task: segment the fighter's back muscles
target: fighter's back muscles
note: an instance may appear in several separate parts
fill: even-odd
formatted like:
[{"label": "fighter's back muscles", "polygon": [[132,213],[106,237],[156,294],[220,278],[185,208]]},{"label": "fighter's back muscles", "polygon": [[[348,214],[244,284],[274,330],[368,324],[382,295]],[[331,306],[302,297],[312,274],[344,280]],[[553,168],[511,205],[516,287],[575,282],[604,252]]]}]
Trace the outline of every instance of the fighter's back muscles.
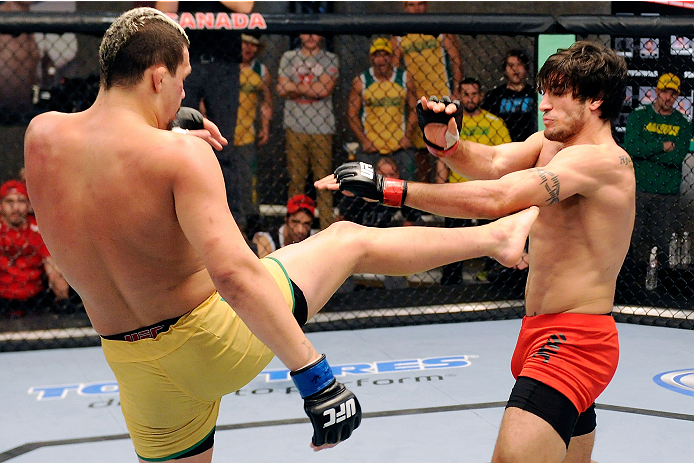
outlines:
[{"label": "fighter's back muscles", "polygon": [[[214,289],[200,261],[178,226],[173,204],[173,195],[160,192],[171,185],[171,172],[181,161],[171,150],[169,137],[187,144],[194,141],[193,137],[185,137],[130,122],[130,131],[125,133],[118,124],[110,124],[111,130],[98,129],[100,115],[88,118],[81,114],[68,115],[52,113],[34,119],[27,133],[26,152],[27,163],[31,165],[29,182],[44,236],[71,284],[81,295],[95,327],[102,335],[130,330],[187,312],[207,297]],[[187,150],[190,156],[201,157],[198,146]],[[48,133],[61,133],[58,141]],[[136,141],[129,146],[123,145],[123,140]],[[50,199],[51,207],[42,207]]]},{"label": "fighter's back muscles", "polygon": [[[116,114],[88,110],[82,113],[67,115],[52,113],[35,120],[28,131],[25,145],[32,199],[36,198],[37,210],[42,212],[46,241],[68,280],[82,296],[95,329],[101,334],[112,334],[133,329],[190,311],[214,291],[210,275],[223,297],[234,306],[243,320],[289,368],[296,369],[305,365],[317,356],[295,321],[274,281],[243,240],[228,209],[221,171],[210,147],[199,139],[171,133],[143,124],[127,112]],[[61,141],[45,137],[48,133],[62,133]]]}]

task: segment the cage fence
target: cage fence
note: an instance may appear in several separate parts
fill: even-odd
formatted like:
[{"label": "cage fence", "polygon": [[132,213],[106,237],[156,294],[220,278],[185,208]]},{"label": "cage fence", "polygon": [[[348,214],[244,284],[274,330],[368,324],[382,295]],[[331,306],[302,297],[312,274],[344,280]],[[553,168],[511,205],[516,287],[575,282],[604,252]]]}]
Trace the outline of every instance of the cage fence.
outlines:
[{"label": "cage fence", "polygon": [[[543,58],[539,56],[539,42],[561,33],[599,42],[616,50],[628,62],[629,78],[623,108],[612,129],[618,143],[645,145],[654,141],[642,135],[629,138],[627,128],[634,116],[656,102],[659,77],[667,72],[677,76],[677,94],[672,106],[679,123],[662,122],[651,131],[655,138],[678,129],[687,147],[678,146],[669,166],[656,166],[664,172],[641,180],[643,211],[637,219],[639,242],[633,243],[618,279],[613,314],[618,321],[693,329],[692,305],[694,269],[691,264],[694,202],[694,160],[690,154],[692,107],[694,100],[694,26],[681,18],[570,16],[432,15],[272,15],[246,17],[246,30],[227,29],[214,13],[177,17],[190,28],[192,70],[219,68],[235,78],[214,85],[230,93],[236,117],[219,127],[231,142],[230,153],[247,152],[231,160],[219,157],[238,179],[237,169],[248,171],[247,186],[231,193],[242,199],[230,199],[230,206],[253,248],[260,252],[253,239],[258,231],[277,234],[288,218],[287,199],[301,193],[317,202],[311,227],[317,232],[335,220],[350,220],[370,226],[474,226],[481,221],[459,221],[412,210],[398,210],[314,190],[312,182],[348,160],[366,161],[406,179],[440,183],[466,180],[452,174],[427,154],[416,126],[411,126],[411,95],[448,94],[473,108],[463,125],[463,137],[490,145],[517,141],[539,129],[534,79]],[[361,274],[350,278],[305,329],[313,331],[522,317],[527,270],[507,269],[489,259],[476,259],[401,278]],[[44,111],[76,112],[92,105],[99,90],[98,44],[113,15],[48,14],[0,14],[0,72],[7,87],[0,94],[0,129],[24,124]],[[57,300],[45,282],[27,301],[22,291],[4,291],[0,300],[0,351],[95,345],[100,340],[91,327],[78,295],[72,290],[68,300]],[[0,285],[17,287],[22,282],[11,271],[11,243],[3,243]],[[214,120],[219,102],[208,94],[196,106]],[[314,33],[320,53],[308,60],[298,55]],[[296,98],[286,83],[313,87],[314,97]],[[515,78],[525,90],[510,96],[503,92]],[[215,46],[231,37],[236,50],[215,51]],[[677,178],[675,187],[661,187],[666,171]],[[204,30],[199,21],[211,21],[222,30]],[[663,202],[653,202],[651,196],[668,196]]]}]

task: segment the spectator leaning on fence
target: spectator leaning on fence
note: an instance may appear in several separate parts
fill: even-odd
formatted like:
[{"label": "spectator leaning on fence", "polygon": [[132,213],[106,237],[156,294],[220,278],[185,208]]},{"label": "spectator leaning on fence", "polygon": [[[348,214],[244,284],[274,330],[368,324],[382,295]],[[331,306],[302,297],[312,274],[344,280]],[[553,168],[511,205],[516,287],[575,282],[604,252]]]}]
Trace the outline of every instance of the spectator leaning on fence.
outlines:
[{"label": "spectator leaning on fence", "polygon": [[262,258],[282,247],[302,241],[314,234],[317,230],[311,228],[314,220],[316,206],[313,199],[305,195],[296,195],[289,199],[286,207],[287,211],[284,224],[277,228],[273,228],[266,232],[257,232],[254,236],[252,241],[256,245],[258,257]]},{"label": "spectator leaning on fence", "polygon": [[636,108],[630,115],[627,122],[624,143],[624,148],[630,155],[634,163],[637,186],[636,199],[636,217],[632,241],[632,257],[637,262],[647,262],[652,246],[658,246],[658,258],[661,263],[667,262],[668,242],[672,233],[680,233],[686,220],[680,200],[680,186],[682,179],[682,165],[689,148],[692,135],[692,123],[673,107],[680,93],[681,85],[680,77],[672,73],[664,73],[658,79],[655,91],[657,96],[653,103]]},{"label": "spectator leaning on fence", "polygon": [[410,140],[417,125],[417,118],[415,110],[416,100],[414,85],[407,71],[393,66],[392,57],[393,50],[390,41],[384,38],[378,38],[372,42],[369,53],[372,66],[354,79],[351,87],[347,114],[349,126],[358,139],[362,149],[359,155],[359,160],[376,165],[380,156],[389,156],[395,159],[403,179],[412,180],[414,171],[414,158]]},{"label": "spectator leaning on fence", "polygon": [[[462,60],[457,40],[453,34],[441,34],[437,36],[415,33],[411,33],[401,37],[395,36],[390,39],[393,47],[393,65],[398,68],[402,59],[407,70],[414,83],[416,96],[443,95],[451,96],[459,82],[463,79],[463,71]],[[433,177],[435,159],[427,150],[420,130],[414,130],[411,140],[416,150],[416,180],[421,181],[431,181]],[[428,9],[428,1],[404,1],[403,6],[404,12],[412,14],[425,14]]]},{"label": "spectator leaning on fence", "polygon": [[529,71],[530,61],[527,55],[521,50],[511,50],[505,56],[502,67],[506,79],[505,83],[498,86],[488,92],[482,104],[482,108],[504,119],[510,133],[512,141],[517,142],[525,140],[537,131],[537,94],[533,86],[527,82]]},{"label": "spectator leaning on fence", "polygon": [[[480,105],[484,96],[480,82],[472,77],[463,79],[458,89],[458,93],[463,111],[462,126],[460,132],[460,139],[479,143],[490,146],[495,146],[511,142],[509,131],[501,118],[481,108]],[[463,262],[456,262],[443,267],[442,284],[447,285],[454,285],[462,283]],[[437,165],[437,174],[436,183],[457,183],[467,181],[466,178],[450,170],[442,160],[438,158]],[[473,225],[473,221],[469,219],[453,218],[445,217],[445,227],[460,227]],[[485,259],[485,269],[479,272],[475,277],[481,281],[485,281],[487,271],[491,269],[492,262]],[[478,220],[474,223],[486,223],[487,221]]]},{"label": "spectator leaning on fence", "polygon": [[49,299],[45,281],[46,279],[55,299],[67,299],[69,295],[69,286],[53,262],[35,223],[28,220],[29,202],[25,184],[17,180],[9,180],[0,187],[0,316],[22,317],[25,313],[45,307],[50,307],[53,301]]},{"label": "spectator leaning on fence", "polygon": [[[284,110],[284,127],[286,131],[286,144],[287,166],[290,179],[288,191],[290,197],[304,193],[310,165],[315,180],[332,173],[332,141],[335,130],[332,96],[337,81],[339,61],[336,54],[321,49],[322,36],[315,34],[300,34],[301,48],[285,52],[281,59],[278,74],[277,92],[281,98],[285,99]],[[332,208],[333,202],[331,192],[321,190],[317,195],[320,225],[323,230],[334,221]]]},{"label": "spectator leaning on fence", "polygon": [[[215,122],[223,136],[231,141],[234,137],[239,100],[241,49],[240,32],[223,29],[217,30],[202,28],[186,30],[190,41],[190,61],[194,70],[185,82],[185,97],[181,105],[202,110],[207,117]],[[156,8],[166,13],[199,12],[211,13],[215,15],[233,12],[249,14],[255,5],[253,1],[222,2],[218,1],[157,1]],[[246,217],[239,215],[239,201],[238,192],[235,187],[237,181],[236,172],[240,164],[234,144],[230,143],[216,154],[223,172],[227,189],[227,200],[239,227],[244,232],[246,228]]]},{"label": "spectator leaning on fence", "polygon": [[[234,217],[246,217],[242,221],[247,224],[249,234],[252,227],[249,225],[258,219],[259,213],[255,188],[257,168],[257,146],[265,145],[269,138],[270,123],[273,112],[271,89],[271,76],[266,66],[256,59],[257,55],[262,52],[264,46],[256,36],[242,33],[242,61],[240,65],[240,84],[237,120],[234,139],[234,150],[237,157],[236,182],[237,192],[234,196],[238,199],[233,202],[236,208],[231,210]],[[260,116],[260,129],[256,134],[256,124],[258,112]]]}]

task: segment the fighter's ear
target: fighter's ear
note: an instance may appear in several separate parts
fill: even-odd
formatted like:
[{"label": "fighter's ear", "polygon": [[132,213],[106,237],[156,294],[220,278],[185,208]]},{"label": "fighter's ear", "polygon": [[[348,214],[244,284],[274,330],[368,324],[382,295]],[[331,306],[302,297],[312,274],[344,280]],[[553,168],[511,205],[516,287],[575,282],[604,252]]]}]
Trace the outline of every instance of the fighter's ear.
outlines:
[{"label": "fighter's ear", "polygon": [[602,106],[603,102],[603,100],[601,99],[595,99],[597,100],[592,100],[589,104],[589,109],[592,111],[594,111],[598,109]]},{"label": "fighter's ear", "polygon": [[161,92],[163,88],[163,81],[168,71],[165,66],[158,65],[153,67],[151,75],[152,83],[153,87],[157,93]]}]

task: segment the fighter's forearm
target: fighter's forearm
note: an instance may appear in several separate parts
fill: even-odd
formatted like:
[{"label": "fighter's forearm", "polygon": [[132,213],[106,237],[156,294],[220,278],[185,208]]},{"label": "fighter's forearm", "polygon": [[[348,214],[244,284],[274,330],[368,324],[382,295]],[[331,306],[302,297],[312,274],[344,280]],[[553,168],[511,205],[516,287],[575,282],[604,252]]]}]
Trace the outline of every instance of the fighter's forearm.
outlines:
[{"label": "fighter's forearm", "polygon": [[470,181],[470,182],[439,184],[432,184],[413,182],[408,182],[406,199],[405,204],[410,207],[445,217],[458,218],[481,218],[492,219],[504,216],[523,209],[519,206],[515,206],[504,197],[504,187],[498,182],[480,181]]},{"label": "fighter's forearm", "polygon": [[494,161],[497,151],[495,147],[467,141],[461,141],[458,146],[456,152],[449,156],[440,159],[452,170],[470,179],[493,179],[500,177],[494,170]]}]

